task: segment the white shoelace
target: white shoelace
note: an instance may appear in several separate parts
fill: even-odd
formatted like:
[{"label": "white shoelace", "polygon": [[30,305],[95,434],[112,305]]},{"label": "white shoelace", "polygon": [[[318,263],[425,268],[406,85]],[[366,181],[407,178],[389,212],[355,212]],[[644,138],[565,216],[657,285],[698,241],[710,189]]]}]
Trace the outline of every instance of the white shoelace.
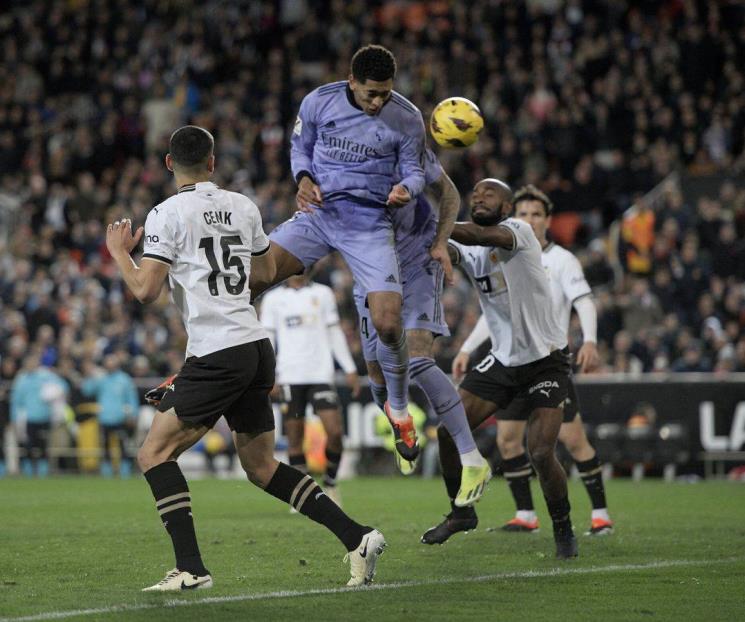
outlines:
[{"label": "white shoelace", "polygon": [[158,583],[158,585],[162,585],[167,583],[168,581],[177,576],[182,572],[177,569],[175,569],[171,571]]}]

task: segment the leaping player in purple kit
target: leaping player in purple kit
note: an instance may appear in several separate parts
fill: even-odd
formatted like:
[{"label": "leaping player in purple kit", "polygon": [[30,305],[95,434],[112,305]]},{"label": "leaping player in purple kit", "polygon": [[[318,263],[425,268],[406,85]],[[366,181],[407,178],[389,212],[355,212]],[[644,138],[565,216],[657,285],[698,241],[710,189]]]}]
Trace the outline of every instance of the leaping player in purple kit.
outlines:
[{"label": "leaping player in purple kit", "polygon": [[357,283],[366,291],[372,323],[379,336],[376,352],[388,392],[386,411],[394,430],[397,451],[405,461],[415,461],[420,450],[412,418],[408,412],[408,349],[401,319],[402,289],[390,208],[402,208],[421,193],[425,183],[422,159],[424,148],[424,125],[420,111],[410,102],[392,90],[396,67],[394,55],[382,46],[371,45],[360,49],[353,55],[349,80],[323,85],[303,98],[292,135],[291,167],[298,186],[296,198],[300,212],[274,230],[270,236],[272,252],[278,267],[276,278],[270,282],[253,284],[255,295],[293,275],[300,273],[334,250],[338,250],[346,261]]}]

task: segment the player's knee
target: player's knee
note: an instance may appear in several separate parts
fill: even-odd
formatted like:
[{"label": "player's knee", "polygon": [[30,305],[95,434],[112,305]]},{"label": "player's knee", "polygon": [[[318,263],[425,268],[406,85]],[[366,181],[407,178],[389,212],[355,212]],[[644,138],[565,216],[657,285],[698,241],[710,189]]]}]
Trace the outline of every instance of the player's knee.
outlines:
[{"label": "player's knee", "polygon": [[555,458],[555,449],[553,445],[539,443],[529,448],[530,459],[537,471],[543,471]]},{"label": "player's knee", "polygon": [[500,454],[504,460],[521,455],[524,451],[522,440],[518,437],[512,436],[499,432],[497,436],[497,444]]},{"label": "player's knee", "polygon": [[400,318],[390,314],[384,314],[374,325],[379,337],[383,343],[394,344],[400,340],[402,331]]},{"label": "player's knee", "polygon": [[254,462],[248,463],[242,462],[242,466],[247,477],[251,483],[261,488],[265,488],[270,482],[276,468],[276,464],[267,462]]},{"label": "player's knee", "polygon": [[143,445],[139,450],[137,454],[137,462],[142,474],[154,467],[167,461],[168,457],[162,452],[158,452],[147,446]]}]

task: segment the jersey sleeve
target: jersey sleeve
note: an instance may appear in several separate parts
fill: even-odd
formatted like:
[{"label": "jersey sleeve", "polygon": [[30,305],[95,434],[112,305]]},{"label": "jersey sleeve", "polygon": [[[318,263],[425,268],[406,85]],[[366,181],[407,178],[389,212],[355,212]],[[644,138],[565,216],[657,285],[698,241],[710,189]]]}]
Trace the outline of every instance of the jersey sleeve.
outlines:
[{"label": "jersey sleeve", "polygon": [[443,172],[443,169],[435,153],[429,148],[425,148],[424,161],[425,184],[429,185],[439,180]]},{"label": "jersey sleeve", "polygon": [[311,92],[303,99],[295,122],[291,138],[291,168],[293,176],[297,180],[300,173],[305,172],[312,175],[312,166],[314,146],[316,141],[316,108],[315,104],[316,98],[315,92]]},{"label": "jersey sleeve", "polygon": [[527,223],[514,218],[509,218],[500,222],[499,225],[509,230],[512,234],[515,241],[514,247],[507,252],[516,252],[528,248],[530,244],[531,238],[535,238],[535,235],[532,230],[531,226]]},{"label": "jersey sleeve", "polygon": [[339,324],[340,320],[338,309],[333,291],[329,288],[324,290],[323,308],[322,309],[324,322],[326,326],[330,326]]},{"label": "jersey sleeve", "polygon": [[251,216],[252,228],[251,251],[251,256],[257,256],[265,254],[269,249],[269,239],[263,229],[263,224],[260,212],[255,204],[251,203]]},{"label": "jersey sleeve", "polygon": [[166,209],[162,207],[156,207],[148,214],[145,225],[144,244],[143,258],[159,261],[170,266],[176,258],[176,248],[175,235],[173,229],[173,223],[169,222]]},{"label": "jersey sleeve", "polygon": [[565,296],[569,301],[573,302],[582,297],[593,293],[585,277],[581,265],[576,257],[572,255],[568,255],[567,260],[560,274],[560,283]]},{"label": "jersey sleeve", "polygon": [[425,178],[423,166],[424,154],[424,126],[421,113],[417,112],[417,121],[406,132],[402,133],[401,142],[399,148],[399,167],[402,178],[400,184],[407,188],[412,198],[416,197],[424,190]]}]

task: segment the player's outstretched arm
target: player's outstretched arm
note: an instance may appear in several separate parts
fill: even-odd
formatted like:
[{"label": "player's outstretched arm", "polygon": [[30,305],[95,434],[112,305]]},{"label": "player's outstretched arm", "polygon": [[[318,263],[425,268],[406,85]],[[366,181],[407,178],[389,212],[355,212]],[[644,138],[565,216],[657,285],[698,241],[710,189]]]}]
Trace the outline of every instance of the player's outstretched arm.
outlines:
[{"label": "player's outstretched arm", "polygon": [[456,241],[464,245],[471,246],[493,246],[503,248],[509,250],[513,250],[516,246],[516,241],[515,236],[510,229],[502,225],[481,226],[471,222],[457,222],[454,226],[451,238]]},{"label": "player's outstretched arm", "polygon": [[461,202],[460,195],[455,185],[443,170],[440,177],[428,186],[435,198],[438,205],[439,213],[437,228],[430,252],[431,257],[439,262],[442,266],[446,282],[451,286],[453,282],[453,270],[447,245],[459,211]]},{"label": "player's outstretched arm", "polygon": [[269,250],[263,254],[252,257],[249,278],[249,287],[253,290],[252,281],[259,283],[272,283],[277,275],[277,265],[273,248],[270,246]]},{"label": "player's outstretched arm", "polygon": [[168,264],[159,261],[148,259],[143,259],[142,266],[138,266],[129,255],[139,242],[144,232],[144,228],[140,226],[133,236],[131,226],[131,220],[124,219],[108,225],[106,237],[106,242],[109,252],[119,268],[123,279],[136,298],[143,304],[150,303],[157,299],[170,268]]}]

